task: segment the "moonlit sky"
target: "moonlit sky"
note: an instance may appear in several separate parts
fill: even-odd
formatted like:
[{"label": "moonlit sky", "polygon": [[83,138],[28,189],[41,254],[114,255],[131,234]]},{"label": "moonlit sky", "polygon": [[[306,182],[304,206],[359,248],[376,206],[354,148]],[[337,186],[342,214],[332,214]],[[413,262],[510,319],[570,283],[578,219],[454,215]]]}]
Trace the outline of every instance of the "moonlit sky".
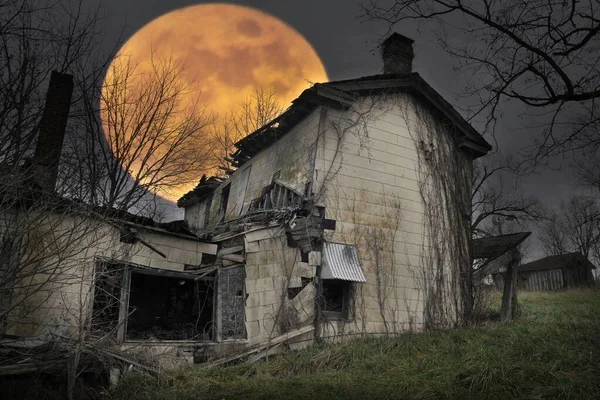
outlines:
[{"label": "moonlit sky", "polygon": [[[382,67],[377,46],[387,29],[384,24],[362,23],[358,20],[359,8],[357,0],[306,0],[300,1],[258,0],[254,1],[238,1],[230,3],[254,7],[281,19],[301,33],[312,45],[321,58],[331,80],[347,79],[379,73]],[[455,62],[438,47],[432,29],[425,24],[415,24],[396,26],[395,31],[414,39],[415,60],[412,69],[417,72],[446,99],[457,108],[461,101],[459,96],[466,83],[466,78],[454,71]],[[122,40],[127,39],[145,24],[167,12],[194,4],[202,4],[206,2],[177,0],[102,0],[103,10],[108,16],[105,21],[106,34],[105,41],[106,46],[114,45],[122,33]],[[546,170],[540,174],[529,176],[524,181],[525,192],[534,194],[547,204],[557,204],[572,192],[574,179],[568,168],[568,159],[560,171]],[[524,121],[505,117],[497,132],[498,147],[505,153],[518,152],[530,142],[530,131],[517,128],[524,126]],[[511,116],[511,107],[506,107],[505,114]],[[474,122],[476,128],[482,127]]]},{"label": "moonlit sky", "polygon": [[[176,66],[177,84],[185,88],[175,107],[176,111],[163,133],[165,138],[169,137],[169,128],[183,122],[176,116],[185,115],[190,111],[198,115],[214,116],[219,120],[232,111],[238,113],[239,105],[255,94],[256,88],[267,89],[284,108],[312,83],[329,81],[319,56],[306,39],[289,25],[280,19],[254,8],[222,3],[192,5],[165,13],[145,25],[125,41],[106,73],[103,91],[109,99],[116,79],[123,79],[122,70],[132,64],[136,70],[126,82],[118,84],[129,86],[128,95],[133,96],[126,106],[125,115],[131,117],[139,112],[136,94],[147,92],[148,77],[154,74],[154,66],[166,63]],[[176,201],[196,186],[199,168],[192,168],[159,194],[172,201]],[[102,116],[105,134],[113,146],[119,136],[120,124],[109,123],[110,113],[104,112]],[[202,159],[202,143],[215,133],[210,129],[204,129],[194,141],[198,146],[192,156],[196,159]],[[158,159],[170,151],[172,143],[167,140],[153,149],[152,156]],[[137,159],[130,167],[132,175],[144,183],[145,169]],[[159,173],[166,173],[178,163],[168,162]],[[126,117],[126,124],[137,122]],[[128,137],[134,134],[129,128]]]}]

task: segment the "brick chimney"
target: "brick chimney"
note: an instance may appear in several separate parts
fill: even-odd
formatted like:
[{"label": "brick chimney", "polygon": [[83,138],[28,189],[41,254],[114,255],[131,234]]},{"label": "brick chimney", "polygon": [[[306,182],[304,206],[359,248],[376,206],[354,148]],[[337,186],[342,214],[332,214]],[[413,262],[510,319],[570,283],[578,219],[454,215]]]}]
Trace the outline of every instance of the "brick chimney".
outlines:
[{"label": "brick chimney", "polygon": [[70,107],[74,84],[72,76],[54,71],[51,74],[45,105],[40,123],[37,143],[32,163],[33,180],[45,191],[54,192],[58,174],[58,169]]},{"label": "brick chimney", "polygon": [[384,74],[408,75],[412,72],[412,63],[414,56],[412,45],[414,41],[413,40],[395,32],[388,37],[381,45],[381,54],[383,61],[383,70]]}]

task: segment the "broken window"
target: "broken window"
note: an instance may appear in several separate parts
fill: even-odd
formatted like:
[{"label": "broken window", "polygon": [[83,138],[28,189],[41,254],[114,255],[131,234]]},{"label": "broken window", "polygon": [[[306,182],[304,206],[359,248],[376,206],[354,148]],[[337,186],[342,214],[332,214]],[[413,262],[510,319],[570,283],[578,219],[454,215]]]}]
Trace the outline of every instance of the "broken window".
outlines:
[{"label": "broken window", "polygon": [[221,306],[221,335],[223,339],[246,338],[245,323],[245,267],[242,265],[235,266],[221,270],[219,278],[219,290]]},{"label": "broken window", "polygon": [[321,303],[322,315],[327,318],[336,319],[348,319],[349,315],[349,307],[351,282],[347,281],[325,279],[327,280],[322,280],[322,288]]},{"label": "broken window", "polygon": [[[239,265],[224,269],[219,272],[218,279],[216,271],[193,274],[161,270],[135,269],[125,265],[107,262],[99,262],[96,266],[95,275],[92,326],[95,332],[104,336],[111,334],[120,342],[124,340],[180,340],[211,341],[217,339],[217,320],[220,324],[219,329],[221,339],[246,338],[245,323],[245,266]],[[217,288],[219,295],[219,314],[217,314]]]},{"label": "broken window", "polygon": [[96,263],[95,268],[94,293],[94,298],[92,316],[92,324],[91,328],[93,333],[99,333],[104,335],[116,332],[119,322],[119,313],[121,301],[121,289],[123,281],[123,276],[125,268],[123,265],[102,261]]},{"label": "broken window", "polygon": [[220,214],[219,223],[224,222],[225,220],[227,210],[231,184],[227,184],[222,190],[221,193]]},{"label": "broken window", "polygon": [[152,273],[142,273],[142,271],[133,271],[131,277],[129,299],[129,307],[126,338],[132,340],[213,340],[214,290],[214,276],[207,276],[197,280],[193,276],[172,274],[162,276]]}]

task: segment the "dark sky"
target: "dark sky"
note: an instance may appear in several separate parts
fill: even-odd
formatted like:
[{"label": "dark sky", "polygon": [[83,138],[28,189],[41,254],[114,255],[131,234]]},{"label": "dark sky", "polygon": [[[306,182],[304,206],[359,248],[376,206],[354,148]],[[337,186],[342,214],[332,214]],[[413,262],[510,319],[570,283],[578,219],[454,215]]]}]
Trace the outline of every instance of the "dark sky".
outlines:
[{"label": "dark sky", "polygon": [[[359,4],[358,0],[307,0],[301,1],[258,0],[230,2],[236,4],[254,7],[278,17],[299,31],[313,46],[323,61],[331,80],[345,79],[378,73],[383,68],[376,45],[388,28],[384,24],[362,23],[358,20]],[[458,108],[461,101],[459,96],[467,81],[453,69],[455,62],[438,47],[432,27],[425,24],[404,24],[394,29],[415,40],[415,60],[413,69],[422,75],[441,95]],[[106,42],[109,46],[116,41],[121,30],[125,40],[145,24],[167,12],[190,5],[204,3],[182,0],[103,0],[102,4],[108,17],[106,21],[107,33]],[[547,171],[524,178],[524,190],[539,196],[544,203],[556,204],[572,192],[574,180],[566,167],[560,171]],[[506,117],[501,125],[497,135],[498,146],[505,153],[520,152],[530,141],[531,132],[522,128],[525,121]],[[510,106],[505,109],[505,116],[518,111]],[[481,128],[475,123],[475,128]]]}]

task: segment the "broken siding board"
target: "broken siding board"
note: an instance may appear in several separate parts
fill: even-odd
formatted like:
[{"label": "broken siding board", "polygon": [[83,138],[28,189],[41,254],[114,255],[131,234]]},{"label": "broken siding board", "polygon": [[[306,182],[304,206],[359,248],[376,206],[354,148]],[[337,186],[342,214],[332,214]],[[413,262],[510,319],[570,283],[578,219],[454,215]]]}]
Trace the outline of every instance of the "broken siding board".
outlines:
[{"label": "broken siding board", "polygon": [[243,255],[231,254],[224,254],[224,255],[217,256],[223,260],[225,260],[230,261],[238,263],[242,263],[245,261],[245,257]]},{"label": "broken siding board", "polygon": [[261,240],[275,238],[284,235],[284,231],[279,227],[271,227],[267,228],[264,228],[251,231],[245,234],[245,238],[247,243],[255,242]]},{"label": "broken siding board", "polygon": [[236,253],[241,252],[244,250],[244,246],[234,246],[232,247],[224,248],[218,251],[217,255],[219,256],[224,255]]},{"label": "broken siding board", "polygon": [[239,173],[240,175],[239,179],[237,183],[237,195],[234,197],[236,201],[232,206],[234,209],[234,217],[239,217],[245,210],[244,206],[247,189],[249,181],[250,174],[252,169],[252,164],[250,164]]},{"label": "broken siding board", "polygon": [[245,241],[245,252],[248,253],[255,253],[261,251],[260,246],[258,241],[250,242],[246,240]]}]

